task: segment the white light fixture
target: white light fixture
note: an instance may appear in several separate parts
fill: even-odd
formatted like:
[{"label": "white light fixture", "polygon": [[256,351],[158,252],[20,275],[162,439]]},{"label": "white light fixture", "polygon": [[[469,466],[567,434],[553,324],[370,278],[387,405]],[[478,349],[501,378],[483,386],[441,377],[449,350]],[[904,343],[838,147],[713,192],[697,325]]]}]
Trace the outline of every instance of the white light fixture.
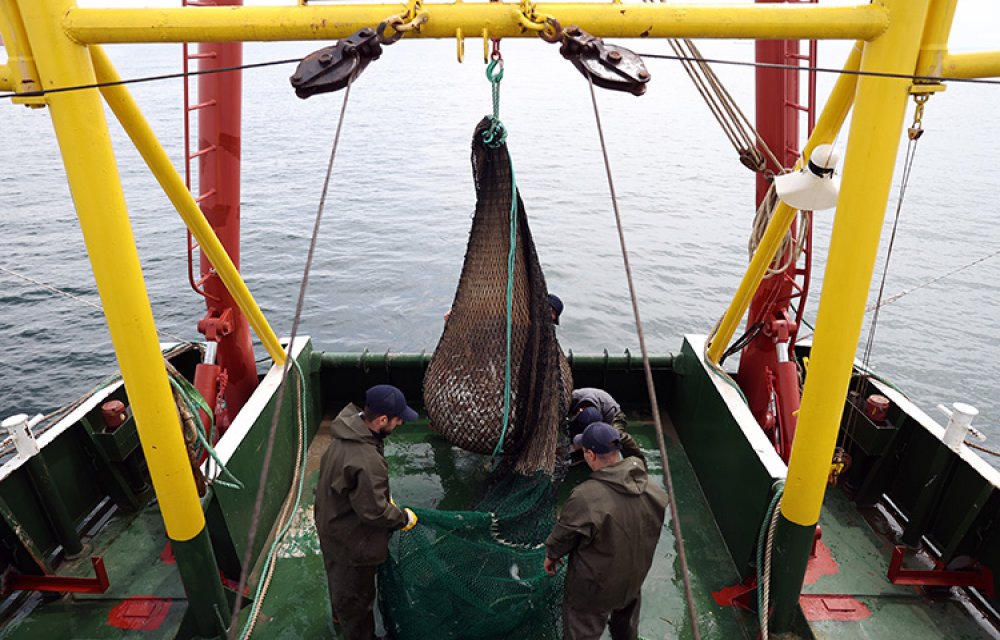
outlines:
[{"label": "white light fixture", "polygon": [[778,198],[794,209],[818,211],[836,207],[839,189],[834,177],[834,170],[840,157],[829,143],[816,146],[805,166],[801,171],[775,176],[774,183]]}]

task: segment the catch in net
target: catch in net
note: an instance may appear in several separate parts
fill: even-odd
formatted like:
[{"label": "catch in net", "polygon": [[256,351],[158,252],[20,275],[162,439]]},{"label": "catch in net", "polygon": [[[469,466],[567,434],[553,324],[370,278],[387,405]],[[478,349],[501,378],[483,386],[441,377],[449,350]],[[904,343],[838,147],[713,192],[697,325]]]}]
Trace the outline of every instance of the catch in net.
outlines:
[{"label": "catch in net", "polygon": [[[424,402],[433,429],[455,446],[499,459],[468,511],[418,510],[419,526],[391,538],[389,559],[380,569],[380,605],[387,628],[399,638],[559,638],[563,576],[549,577],[544,572],[544,539],[554,524],[557,492],[565,468],[557,451],[567,444],[561,428],[572,388],[569,367],[557,341],[547,289],[505,143],[495,147],[485,143],[482,134],[490,129],[489,116],[479,124],[473,137],[472,158],[477,204],[460,281],[446,327],[424,378]],[[503,419],[505,404],[509,407],[506,428]],[[508,370],[508,321],[510,341]],[[513,240],[513,261],[509,252]]]}]

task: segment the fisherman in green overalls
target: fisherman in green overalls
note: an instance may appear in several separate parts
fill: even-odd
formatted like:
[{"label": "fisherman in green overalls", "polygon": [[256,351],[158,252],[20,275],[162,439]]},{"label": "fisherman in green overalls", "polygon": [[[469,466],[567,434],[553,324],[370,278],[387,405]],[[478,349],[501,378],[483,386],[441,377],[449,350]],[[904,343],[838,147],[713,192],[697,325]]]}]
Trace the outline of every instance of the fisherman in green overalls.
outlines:
[{"label": "fisherman in green overalls", "polygon": [[634,457],[621,458],[619,432],[610,424],[595,421],[573,440],[582,447],[585,460],[592,471],[591,477],[576,487],[563,507],[557,523],[545,542],[546,554],[544,569],[551,576],[555,576],[564,556],[569,555],[563,606],[563,631],[565,640],[597,640],[609,625],[613,640],[633,640],[637,639],[642,585],[651,565],[664,520],[667,498],[665,492],[648,477],[644,463]]},{"label": "fisherman in green overalls", "polygon": [[409,531],[418,521],[411,509],[397,507],[390,498],[387,462],[384,457],[383,440],[405,421],[417,419],[417,413],[408,406],[402,392],[392,385],[377,385],[367,390],[365,407],[362,412],[355,404],[348,404],[331,424],[333,440],[321,459],[314,514],[328,581],[333,618],[342,628],[348,640],[372,640],[375,636],[373,608],[377,567],[388,558],[388,538],[394,530]]}]

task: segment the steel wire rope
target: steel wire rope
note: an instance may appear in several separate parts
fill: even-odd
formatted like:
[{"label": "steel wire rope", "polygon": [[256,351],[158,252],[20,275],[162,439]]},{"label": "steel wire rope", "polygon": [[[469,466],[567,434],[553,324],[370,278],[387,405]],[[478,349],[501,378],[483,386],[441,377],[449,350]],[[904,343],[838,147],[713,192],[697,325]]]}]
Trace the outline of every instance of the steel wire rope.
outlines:
[{"label": "steel wire rope", "polygon": [[[820,67],[753,62],[664,54],[637,53],[641,58],[683,61],[763,68],[780,69],[861,76],[893,78],[932,83],[953,82],[1000,86],[1000,79],[978,78],[962,78],[950,76],[926,76]],[[35,97],[42,97],[46,94],[149,82],[247,69],[252,69],[285,64],[299,64],[302,58],[293,58],[238,65],[214,69],[202,70],[129,78],[111,82],[69,86],[26,92],[12,92],[0,93],[0,99]]]},{"label": "steel wire rope", "polygon": [[[103,316],[104,312],[103,307],[93,302],[81,297],[74,295],[56,287],[34,279],[28,276],[3,266],[0,266],[0,271],[4,272],[50,291],[80,303],[91,307],[100,311]],[[192,344],[191,341],[177,336],[161,329],[157,328],[156,332],[161,335],[174,339],[179,343]]]},{"label": "steel wire rope", "polygon": [[[351,89],[356,76],[356,71],[349,76],[340,112],[315,219],[304,268],[287,348],[287,355],[283,367],[265,452],[261,467],[258,488],[251,519],[238,587],[235,593],[242,594],[246,586],[250,571],[254,544],[259,524],[262,505],[274,447],[279,419],[287,385],[288,374],[291,368],[292,350],[299,328],[312,261],[315,253],[322,217]],[[240,610],[238,606],[233,608],[228,629],[228,640],[235,640],[237,632],[237,622]]]},{"label": "steel wire rope", "polygon": [[[875,308],[869,326],[868,334],[862,357],[862,364],[865,370],[870,370],[870,361],[880,314],[881,302],[883,295],[891,258],[898,229],[898,225],[915,155],[916,148],[922,129],[915,135],[911,132],[905,154],[896,208],[891,232],[879,285]],[[844,430],[841,430],[838,439],[838,447],[843,448],[848,438],[852,438],[858,420],[856,411],[851,411]],[[856,392],[860,393],[866,376],[862,375],[858,379]],[[918,110],[922,108],[922,103],[918,103]],[[919,115],[916,123],[919,127]],[[862,412],[864,407],[858,407]]]},{"label": "steel wire rope", "polygon": [[700,640],[701,636],[688,567],[670,464],[667,454],[653,377],[640,316],[636,292],[628,255],[623,227],[611,170],[609,158],[592,78],[587,75],[594,112],[618,234],[636,328],[637,336],[641,351],[647,389],[663,467],[663,476],[671,511],[673,528],[676,541],[689,618],[694,640]]},{"label": "steel wire rope", "polygon": [[866,313],[875,311],[896,301],[908,294],[956,274],[989,259],[1000,255],[1000,249],[987,255],[976,259],[946,273],[899,292],[879,301],[877,304],[872,304],[866,309]]},{"label": "steel wire rope", "polygon": [[48,94],[107,87],[183,78],[203,75],[287,64],[297,64],[301,62],[302,58],[294,58],[238,65],[209,69],[138,77],[105,82],[100,82],[24,92],[14,92],[0,93],[0,99],[13,98],[42,97]]},{"label": "steel wire rope", "polygon": [[[776,63],[749,62],[714,58],[700,58],[706,63],[773,69],[780,69],[800,71],[813,71],[821,73],[826,73],[911,80],[917,82],[928,82],[932,83],[949,82],[954,82],[991,85],[1000,85],[1000,79],[980,78],[962,78],[951,76],[924,76],[920,75],[871,71],[854,70],[826,67],[792,65]],[[691,57],[666,54],[638,53],[635,54],[643,58],[681,61],[685,59],[695,60]]]},{"label": "steel wire rope", "polygon": [[[293,482],[276,522],[281,523],[279,532],[275,537],[267,554],[261,578],[256,591],[248,618],[240,635],[241,640],[251,637],[271,583],[276,565],[274,557],[290,528],[295,514],[300,506],[307,462],[307,451],[305,447],[305,407],[303,399],[304,374],[298,362],[292,360],[296,372],[297,416],[298,435],[295,467],[292,474]],[[294,502],[292,498],[293,490],[295,495]]]}]

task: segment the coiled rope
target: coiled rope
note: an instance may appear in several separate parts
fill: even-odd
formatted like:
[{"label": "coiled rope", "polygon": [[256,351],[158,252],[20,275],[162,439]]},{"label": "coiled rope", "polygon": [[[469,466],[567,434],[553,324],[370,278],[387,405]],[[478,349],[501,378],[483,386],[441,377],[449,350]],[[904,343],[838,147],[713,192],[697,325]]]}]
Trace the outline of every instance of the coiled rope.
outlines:
[{"label": "coiled rope", "polygon": [[783,495],[784,481],[779,480],[773,487],[774,494],[766,512],[759,531],[756,558],[758,617],[761,640],[768,640],[769,634],[768,624],[770,615],[769,606],[770,573],[771,565],[773,540],[780,511],[780,502]]}]

